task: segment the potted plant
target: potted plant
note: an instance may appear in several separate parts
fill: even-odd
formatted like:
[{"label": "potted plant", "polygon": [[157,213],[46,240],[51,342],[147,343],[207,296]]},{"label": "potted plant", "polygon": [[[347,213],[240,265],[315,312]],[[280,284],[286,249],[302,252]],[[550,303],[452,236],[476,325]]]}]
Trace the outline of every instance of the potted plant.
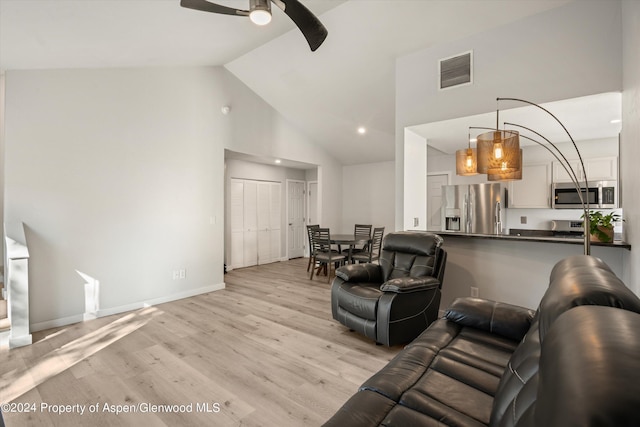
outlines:
[{"label": "potted plant", "polygon": [[[595,241],[607,243],[613,242],[614,227],[614,223],[621,220],[624,221],[619,214],[612,212],[605,214],[601,211],[590,211],[589,214],[590,225],[589,230],[591,241]],[[584,219],[584,214],[580,217]]]}]

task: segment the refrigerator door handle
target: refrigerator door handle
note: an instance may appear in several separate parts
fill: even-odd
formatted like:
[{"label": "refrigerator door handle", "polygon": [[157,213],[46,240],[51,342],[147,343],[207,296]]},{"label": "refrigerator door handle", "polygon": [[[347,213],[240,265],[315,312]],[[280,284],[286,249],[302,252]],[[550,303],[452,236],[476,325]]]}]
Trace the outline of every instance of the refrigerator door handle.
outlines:
[{"label": "refrigerator door handle", "polygon": [[469,194],[465,194],[466,210],[466,216],[467,218],[465,226],[465,232],[470,233],[472,232],[473,215],[474,213],[472,200]]},{"label": "refrigerator door handle", "polygon": [[501,204],[499,200],[497,203],[496,201],[495,216],[495,230],[496,234],[501,234],[502,230],[501,211]]}]

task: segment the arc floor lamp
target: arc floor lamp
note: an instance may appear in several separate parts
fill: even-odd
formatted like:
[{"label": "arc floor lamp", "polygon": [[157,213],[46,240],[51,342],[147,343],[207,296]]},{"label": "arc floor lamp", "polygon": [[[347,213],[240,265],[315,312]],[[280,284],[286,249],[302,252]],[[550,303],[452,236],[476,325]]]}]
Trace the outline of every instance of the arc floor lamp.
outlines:
[{"label": "arc floor lamp", "polygon": [[[511,159],[515,159],[514,154],[504,157],[509,146],[519,149],[519,142],[514,139],[522,137],[541,146],[551,153],[566,171],[575,187],[583,210],[584,244],[584,255],[590,255],[590,239],[589,232],[590,227],[589,204],[588,198],[585,198],[576,172],[560,149],[546,137],[534,130],[520,124],[505,122],[504,126],[516,127],[528,131],[545,142],[541,142],[536,138],[523,135],[517,131],[499,130],[500,101],[510,101],[524,103],[542,110],[550,116],[560,125],[571,141],[576,152],[583,172],[585,190],[587,186],[587,178],[582,156],[572,136],[563,123],[552,113],[543,107],[530,101],[516,98],[504,98],[498,97],[496,100],[498,105],[496,113],[496,129],[478,136],[478,141],[485,141],[487,149],[482,150],[478,146],[478,166],[482,163],[491,165],[498,164],[497,168],[491,169],[494,174],[498,173],[501,165],[504,172],[513,172],[515,167],[510,164]],[[479,173],[487,173],[479,169]]]}]

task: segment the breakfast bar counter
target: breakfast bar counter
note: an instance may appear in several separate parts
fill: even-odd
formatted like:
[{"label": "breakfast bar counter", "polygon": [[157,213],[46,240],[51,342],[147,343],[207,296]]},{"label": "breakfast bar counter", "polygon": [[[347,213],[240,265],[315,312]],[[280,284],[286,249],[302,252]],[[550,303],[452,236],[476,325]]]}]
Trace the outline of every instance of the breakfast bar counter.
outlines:
[{"label": "breakfast bar counter", "polygon": [[[457,238],[484,239],[504,240],[554,243],[577,245],[583,246],[584,241],[582,237],[560,237],[549,235],[545,236],[544,233],[536,233],[508,234],[477,234],[460,232],[442,231],[433,232],[445,237],[449,236]],[[619,248],[630,250],[632,245],[623,241],[615,241],[611,243],[591,242],[591,246],[599,246]]]}]

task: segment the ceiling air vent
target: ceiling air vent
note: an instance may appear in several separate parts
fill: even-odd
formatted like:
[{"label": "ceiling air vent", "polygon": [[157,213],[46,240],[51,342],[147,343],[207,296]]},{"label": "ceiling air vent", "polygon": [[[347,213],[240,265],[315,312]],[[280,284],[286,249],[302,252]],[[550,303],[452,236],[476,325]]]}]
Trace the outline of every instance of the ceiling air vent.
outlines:
[{"label": "ceiling air vent", "polygon": [[472,83],[472,51],[471,51],[451,57],[442,59],[439,62],[439,89],[446,89],[462,85],[467,85]]}]

